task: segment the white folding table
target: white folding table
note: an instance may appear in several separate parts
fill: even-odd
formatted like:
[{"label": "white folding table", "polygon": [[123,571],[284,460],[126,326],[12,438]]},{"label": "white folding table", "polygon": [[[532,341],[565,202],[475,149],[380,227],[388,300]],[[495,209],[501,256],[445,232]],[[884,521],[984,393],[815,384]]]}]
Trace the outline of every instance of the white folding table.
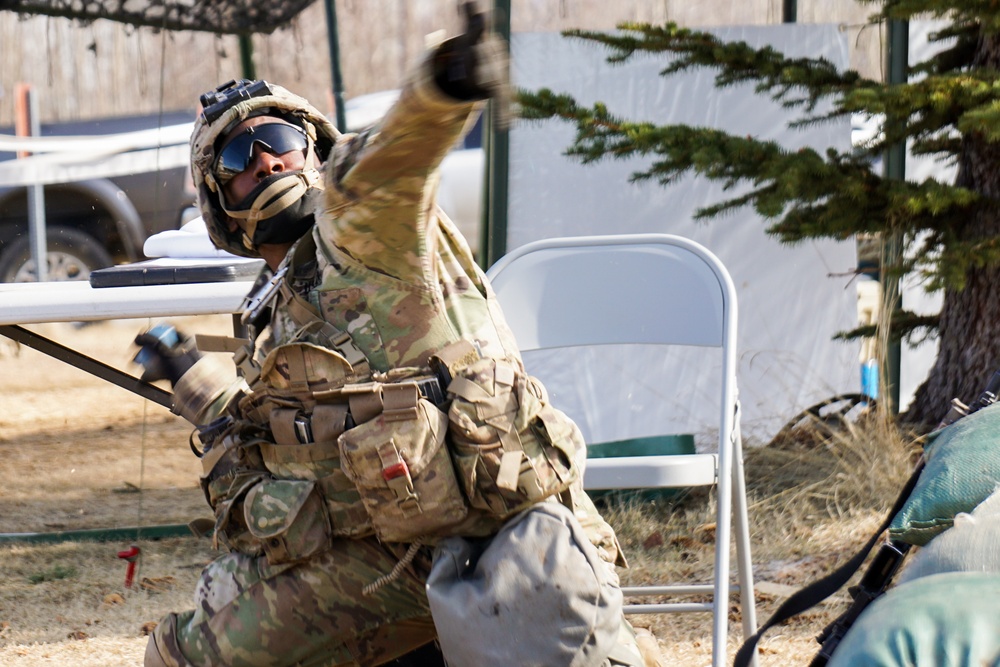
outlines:
[{"label": "white folding table", "polygon": [[24,324],[55,322],[70,322],[153,317],[167,317],[218,314],[234,314],[241,311],[245,296],[251,289],[252,279],[219,282],[94,288],[86,281],[68,281],[33,283],[0,283],[0,334],[61,360],[169,408],[172,394],[65,346],[23,328]]},{"label": "white folding table", "polygon": [[244,298],[252,285],[249,280],[223,282],[94,288],[87,281],[68,281],[33,283],[0,283],[0,325],[18,325],[34,323],[87,321],[134,318],[215,314],[230,314],[239,312]]}]

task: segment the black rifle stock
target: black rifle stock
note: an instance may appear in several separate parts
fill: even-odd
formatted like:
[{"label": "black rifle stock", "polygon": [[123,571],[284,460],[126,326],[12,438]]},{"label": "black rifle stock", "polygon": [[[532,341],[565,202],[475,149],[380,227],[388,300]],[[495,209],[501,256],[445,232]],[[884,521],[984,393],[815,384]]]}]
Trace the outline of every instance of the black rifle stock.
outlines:
[{"label": "black rifle stock", "polygon": [[867,606],[886,591],[910,549],[910,544],[891,540],[882,545],[858,585],[849,589],[853,602],[849,608],[822,631],[817,640],[821,645],[820,650],[810,663],[810,667],[824,667],[843,637]]}]

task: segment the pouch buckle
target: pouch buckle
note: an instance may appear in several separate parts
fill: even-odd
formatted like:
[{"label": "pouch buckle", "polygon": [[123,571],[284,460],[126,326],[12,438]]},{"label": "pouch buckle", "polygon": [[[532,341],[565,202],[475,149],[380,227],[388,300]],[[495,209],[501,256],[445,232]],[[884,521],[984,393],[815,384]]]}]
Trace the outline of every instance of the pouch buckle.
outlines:
[{"label": "pouch buckle", "polygon": [[413,482],[408,465],[394,443],[391,441],[386,445],[380,448],[378,453],[382,464],[382,475],[383,479],[396,496],[396,505],[408,516],[421,512],[419,500],[413,489]]}]

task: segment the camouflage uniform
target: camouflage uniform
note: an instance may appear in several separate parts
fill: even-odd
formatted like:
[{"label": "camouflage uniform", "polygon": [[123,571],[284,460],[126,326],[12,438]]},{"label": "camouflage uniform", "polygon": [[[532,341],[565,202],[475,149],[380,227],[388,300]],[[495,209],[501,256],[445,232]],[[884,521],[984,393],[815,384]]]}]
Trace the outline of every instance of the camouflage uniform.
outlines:
[{"label": "camouflage uniform", "polygon": [[[373,134],[342,136],[324,168],[325,188],[318,206],[313,234],[320,280],[304,295],[327,321],[348,334],[374,371],[426,366],[432,354],[460,339],[475,341],[483,357],[505,360],[521,369],[520,355],[485,276],[474,261],[467,243],[435,202],[439,164],[479,112],[480,103],[457,101],[443,95],[432,82],[426,62],[403,88],[399,100]],[[383,544],[369,533],[353,539],[337,538],[310,558],[279,564],[252,549],[223,556],[205,569],[195,595],[196,610],[169,616],[159,625],[148,647],[147,665],[382,664],[436,638],[423,585],[429,568],[428,549],[422,547],[411,566],[369,596],[361,590],[393,570],[407,546]],[[570,489],[577,516],[610,569],[624,563],[614,534],[577,483]],[[278,307],[273,314],[268,335],[258,343],[263,354],[288,342],[301,326],[287,309]],[[622,650],[612,654],[624,664],[641,664],[631,628],[622,620]]]}]

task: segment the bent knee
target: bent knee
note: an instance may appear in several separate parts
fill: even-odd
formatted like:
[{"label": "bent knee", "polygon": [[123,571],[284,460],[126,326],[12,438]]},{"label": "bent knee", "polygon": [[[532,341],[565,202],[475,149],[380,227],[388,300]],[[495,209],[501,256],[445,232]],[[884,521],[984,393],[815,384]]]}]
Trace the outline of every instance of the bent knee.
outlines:
[{"label": "bent knee", "polygon": [[181,650],[177,641],[177,614],[171,613],[162,619],[150,634],[144,657],[144,667],[193,667]]}]

